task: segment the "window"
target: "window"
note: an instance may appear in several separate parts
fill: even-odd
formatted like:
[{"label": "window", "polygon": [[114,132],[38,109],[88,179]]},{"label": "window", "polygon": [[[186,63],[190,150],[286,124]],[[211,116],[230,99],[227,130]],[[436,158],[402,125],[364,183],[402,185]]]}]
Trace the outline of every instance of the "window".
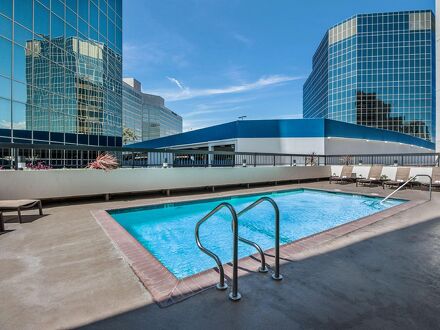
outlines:
[{"label": "window", "polygon": [[47,9],[37,2],[35,2],[35,6],[34,8],[35,12],[34,29],[34,33],[40,36],[49,36],[49,29],[50,25],[49,13],[48,9]]},{"label": "window", "polygon": [[11,42],[5,39],[0,37],[0,54],[2,54],[0,57],[0,74],[9,77],[11,76],[12,54],[12,46]]},{"label": "window", "polygon": [[[29,28],[33,27],[32,26],[32,15],[33,11],[32,4],[32,0],[21,0],[17,1],[14,1],[14,12],[15,20],[21,24]],[[12,2],[10,1],[6,1],[2,0],[1,2]]]}]

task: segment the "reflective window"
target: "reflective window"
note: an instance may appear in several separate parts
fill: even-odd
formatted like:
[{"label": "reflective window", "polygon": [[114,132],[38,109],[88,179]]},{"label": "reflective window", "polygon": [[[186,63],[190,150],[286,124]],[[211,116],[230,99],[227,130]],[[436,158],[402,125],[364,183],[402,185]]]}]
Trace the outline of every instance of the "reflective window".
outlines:
[{"label": "reflective window", "polygon": [[76,13],[72,11],[69,9],[67,9],[66,12],[66,19],[67,23],[69,23],[72,27],[76,29],[77,27],[77,17]]},{"label": "reflective window", "polygon": [[62,20],[58,17],[56,15],[52,14],[51,17],[51,37],[54,38],[60,37],[64,36],[64,24]]},{"label": "reflective window", "polygon": [[0,13],[1,13],[9,17],[10,18],[12,18],[12,0],[4,0],[0,1]]},{"label": "reflective window", "polygon": [[106,15],[102,12],[100,10],[99,21],[99,30],[100,34],[102,34],[105,38],[107,35],[107,20]]},{"label": "reflective window", "polygon": [[12,128],[16,130],[22,130],[26,129],[26,104],[17,102],[12,102]]},{"label": "reflective window", "polygon": [[35,12],[34,27],[34,33],[40,36],[49,36],[50,19],[49,18],[49,10],[47,9],[37,2],[35,2],[34,8]]},{"label": "reflective window", "polygon": [[64,19],[65,15],[64,10],[65,12],[64,5],[60,0],[52,0],[52,11],[56,14],[63,19]]},{"label": "reflective window", "polygon": [[11,127],[11,101],[9,100],[0,98],[0,129],[10,129]]},{"label": "reflective window", "polygon": [[0,97],[10,99],[11,97],[11,80],[8,79],[0,76]]},{"label": "reflective window", "polygon": [[98,8],[92,3],[90,3],[90,24],[93,28],[98,29]]},{"label": "reflective window", "polygon": [[[120,17],[112,11],[117,5],[114,0],[107,9],[107,1],[67,0],[22,0],[8,1],[0,0],[0,13],[12,12],[12,8],[7,7],[15,2],[16,22],[12,22],[0,14],[0,96],[3,100],[1,108],[9,108],[7,116],[3,110],[0,115],[0,122],[3,127],[11,127],[11,115],[14,128],[38,131],[67,132],[86,136],[82,142],[102,140],[87,135],[121,135],[122,119],[122,92],[121,81],[122,71],[121,52],[122,44],[115,53],[115,42],[121,41],[121,32],[112,20],[120,21]],[[32,8],[36,14],[32,23]],[[106,137],[101,141],[116,141]],[[77,141],[78,137],[73,137],[68,141]],[[113,19],[107,19],[107,10]],[[42,140],[46,135],[37,134]],[[13,36],[15,40],[7,40]],[[106,30],[109,23],[110,31]]]},{"label": "reflective window", "polygon": [[13,50],[14,54],[13,59],[14,57],[13,70],[13,78],[16,80],[24,82],[26,81],[26,53],[24,48],[18,45],[14,45],[14,49]]},{"label": "reflective window", "polygon": [[[66,0],[66,6],[73,10],[73,11],[77,11],[78,0]],[[79,0],[81,1],[83,0]]]},{"label": "reflective window", "polygon": [[17,24],[14,24],[14,41],[24,47],[26,47],[27,42],[31,42],[33,38],[33,35],[31,31]]},{"label": "reflective window", "polygon": [[9,39],[12,40],[12,21],[5,17],[1,15],[0,16],[0,35]]},{"label": "reflective window", "polygon": [[89,19],[89,8],[88,0],[82,0],[84,1],[79,1],[78,6],[78,13],[79,17],[86,21],[90,20]]},{"label": "reflective window", "polygon": [[87,37],[88,35],[88,24],[84,21],[81,19],[79,19],[78,22],[78,29],[80,33]]},{"label": "reflective window", "polygon": [[[31,28],[32,26],[32,15],[33,11],[32,4],[32,0],[21,0],[17,1],[14,1],[14,12],[15,20],[21,24],[27,27]],[[0,2],[4,2],[4,0],[3,1]]]},{"label": "reflective window", "polygon": [[428,75],[433,69],[431,64],[434,57],[433,44],[434,31],[431,23],[434,18],[431,11],[403,12],[397,15],[379,14],[357,16],[356,36],[350,36],[350,32],[355,30],[347,25],[351,20],[332,28],[330,38],[326,36],[316,52],[313,61],[313,71],[304,85],[304,118],[322,117],[402,132],[429,140],[433,139],[434,125],[432,115],[435,96],[431,88],[434,84],[433,77]]},{"label": "reflective window", "polygon": [[27,102],[27,85],[22,83],[16,82],[14,81],[12,84],[12,99],[16,101],[23,102],[23,103]]},{"label": "reflective window", "polygon": [[0,55],[1,53],[0,60],[0,74],[9,77],[11,76],[12,54],[12,46],[11,42],[5,39],[0,37]]}]

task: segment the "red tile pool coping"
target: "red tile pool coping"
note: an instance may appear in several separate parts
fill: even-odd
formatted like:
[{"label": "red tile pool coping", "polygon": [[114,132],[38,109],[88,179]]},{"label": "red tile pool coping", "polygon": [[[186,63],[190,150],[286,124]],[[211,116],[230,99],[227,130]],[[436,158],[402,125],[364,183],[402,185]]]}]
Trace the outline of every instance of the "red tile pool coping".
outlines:
[{"label": "red tile pool coping", "polygon": [[[181,301],[216,285],[220,279],[217,269],[213,268],[183,279],[178,279],[132,236],[110,216],[106,210],[92,211],[93,216],[100,225],[116,247],[121,253],[139,279],[160,307],[166,307]],[[281,258],[280,263],[282,265],[293,260],[298,253],[315,247],[389,217],[426,202],[422,200],[406,202],[377,213],[330,229],[289,243],[281,246],[280,251]],[[258,254],[239,259],[239,276],[256,272],[260,264]],[[274,249],[265,250],[266,262],[271,269],[274,264]],[[232,274],[232,267],[230,263],[224,265],[226,280],[230,282],[229,274]]]}]

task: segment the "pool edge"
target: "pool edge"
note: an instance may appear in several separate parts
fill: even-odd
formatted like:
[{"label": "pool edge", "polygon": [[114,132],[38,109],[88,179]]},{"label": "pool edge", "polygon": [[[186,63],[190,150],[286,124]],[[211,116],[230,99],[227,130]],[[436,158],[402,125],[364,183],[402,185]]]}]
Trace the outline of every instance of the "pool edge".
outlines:
[{"label": "pool edge", "polygon": [[[128,232],[108,213],[109,209],[105,210],[92,211],[92,215],[130,266],[143,285],[150,293],[157,304],[161,307],[166,307],[213,287],[218,281],[218,271],[213,268],[182,279],[178,279]],[[281,264],[285,264],[298,253],[307,249],[311,249],[362,228],[426,202],[425,200],[412,200],[400,199],[406,202],[373,214],[291,242],[281,246]],[[239,276],[256,272],[259,264],[258,255],[256,254],[239,259]],[[283,189],[266,193],[281,192],[299,190],[310,190],[373,197],[381,197],[352,192],[332,191],[323,189],[305,188],[298,188],[294,189]],[[267,262],[271,267],[274,261],[273,257],[274,249],[265,250]],[[236,194],[214,198],[207,198],[203,200],[264,194],[265,192],[254,194]],[[225,273],[230,274],[232,268],[230,264],[224,264]],[[136,208],[141,206],[133,206],[124,209]],[[169,204],[164,202],[151,205]],[[188,200],[183,203],[192,201]]]}]

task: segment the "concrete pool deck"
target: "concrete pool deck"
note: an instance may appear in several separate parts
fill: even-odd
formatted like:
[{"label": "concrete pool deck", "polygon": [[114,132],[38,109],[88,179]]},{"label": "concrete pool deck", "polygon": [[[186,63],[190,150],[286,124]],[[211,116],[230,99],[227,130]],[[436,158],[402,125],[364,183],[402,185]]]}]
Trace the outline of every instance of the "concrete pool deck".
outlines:
[{"label": "concrete pool deck", "polygon": [[[90,211],[152,203],[195,199],[208,194],[199,192],[191,195],[133,197],[103,202],[96,200],[45,205],[45,217],[36,216],[32,211],[24,213],[24,223],[20,225],[12,214],[6,214],[6,233],[0,236],[0,313],[1,327],[7,329],[39,329],[84,327],[89,328],[230,328],[319,328],[379,327],[384,328],[434,328],[440,324],[440,256],[440,193],[433,193],[433,200],[327,242],[298,252],[292,260],[282,266],[283,281],[278,283],[261,274],[252,274],[240,277],[239,288],[244,297],[238,304],[227,300],[227,293],[209,289],[169,308],[159,308],[92,216]],[[210,193],[209,197],[291,188],[308,187],[355,192],[385,194],[381,188],[357,187],[353,185],[329,185],[327,181],[305,184],[226,190]],[[397,197],[415,200],[426,200],[428,192],[424,191],[403,190]]]}]

